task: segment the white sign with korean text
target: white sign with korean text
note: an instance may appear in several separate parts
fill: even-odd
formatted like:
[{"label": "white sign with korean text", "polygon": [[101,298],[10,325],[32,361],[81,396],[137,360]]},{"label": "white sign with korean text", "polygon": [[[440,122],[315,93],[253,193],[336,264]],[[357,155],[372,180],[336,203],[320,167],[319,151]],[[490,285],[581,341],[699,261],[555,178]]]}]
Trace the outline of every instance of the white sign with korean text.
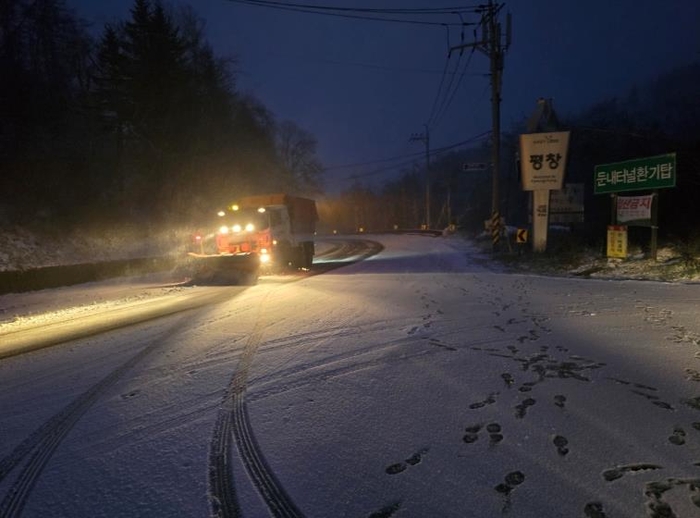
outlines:
[{"label": "white sign with korean text", "polygon": [[570,132],[561,132],[520,134],[520,159],[523,190],[529,191],[544,190],[558,190],[562,189],[565,170]]},{"label": "white sign with korean text", "polygon": [[645,196],[618,196],[616,201],[617,207],[617,222],[629,225],[639,225],[646,226],[651,225],[653,197],[653,195],[647,195]]}]

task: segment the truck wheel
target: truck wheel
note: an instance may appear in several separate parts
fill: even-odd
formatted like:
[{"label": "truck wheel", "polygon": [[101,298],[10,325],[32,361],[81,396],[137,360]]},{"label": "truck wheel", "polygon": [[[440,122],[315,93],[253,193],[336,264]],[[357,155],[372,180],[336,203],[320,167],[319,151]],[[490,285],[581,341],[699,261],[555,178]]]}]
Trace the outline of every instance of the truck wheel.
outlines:
[{"label": "truck wheel", "polygon": [[293,262],[292,254],[292,250],[288,243],[284,242],[277,246],[275,262],[276,266],[276,269],[282,272],[288,269],[290,262]]},{"label": "truck wheel", "polygon": [[314,247],[313,243],[304,243],[303,251],[304,255],[303,264],[305,268],[309,269],[312,267],[313,261],[314,251]]},{"label": "truck wheel", "polygon": [[241,274],[239,281],[240,285],[248,286],[252,286],[256,284],[258,279],[258,272],[248,272]]}]

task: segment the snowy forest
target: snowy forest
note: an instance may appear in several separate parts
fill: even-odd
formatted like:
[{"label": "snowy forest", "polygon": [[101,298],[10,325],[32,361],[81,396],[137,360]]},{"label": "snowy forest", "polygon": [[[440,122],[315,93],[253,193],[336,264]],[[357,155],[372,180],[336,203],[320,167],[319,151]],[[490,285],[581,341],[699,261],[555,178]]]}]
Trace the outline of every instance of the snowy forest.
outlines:
[{"label": "snowy forest", "polygon": [[83,222],[184,222],[228,200],[233,185],[240,194],[270,190],[312,195],[319,192],[321,175],[314,136],[290,121],[278,121],[262,102],[236,90],[235,62],[216,56],[203,34],[203,22],[190,7],[166,9],[158,2],[134,0],[129,19],[115,26],[106,25],[98,41],[89,35],[83,22],[60,0],[4,0],[0,9],[0,129],[0,216],[16,225],[44,220],[54,226],[76,226]]}]

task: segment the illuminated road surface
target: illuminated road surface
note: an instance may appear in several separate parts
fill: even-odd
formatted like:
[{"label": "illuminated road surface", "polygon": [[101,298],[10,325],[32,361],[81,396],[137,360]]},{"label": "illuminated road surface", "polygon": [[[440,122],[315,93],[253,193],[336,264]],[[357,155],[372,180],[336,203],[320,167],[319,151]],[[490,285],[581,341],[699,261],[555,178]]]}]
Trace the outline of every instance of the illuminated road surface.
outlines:
[{"label": "illuminated road surface", "polygon": [[[700,323],[700,286],[641,282],[551,278],[503,273],[461,239],[421,236],[369,236],[386,247],[380,253],[343,268],[329,269],[319,256],[318,275],[264,277],[253,287],[152,285],[111,298],[91,284],[97,302],[91,310],[81,289],[51,290],[38,295],[1,297],[6,312],[37,314],[0,325],[0,334],[41,325],[42,332],[123,318],[132,320],[61,344],[0,360],[0,516],[116,516],[499,517],[626,517],[697,516],[700,512]],[[353,246],[328,244],[326,260],[347,261],[339,250]],[[78,300],[82,309],[56,311]],[[53,316],[40,315],[42,307],[51,308]]]}]

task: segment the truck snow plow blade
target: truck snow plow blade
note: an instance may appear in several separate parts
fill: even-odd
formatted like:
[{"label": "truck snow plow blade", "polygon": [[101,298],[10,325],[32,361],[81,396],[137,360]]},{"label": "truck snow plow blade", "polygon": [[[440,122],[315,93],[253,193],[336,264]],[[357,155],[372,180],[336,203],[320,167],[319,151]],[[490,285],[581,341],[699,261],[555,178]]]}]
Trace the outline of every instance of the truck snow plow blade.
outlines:
[{"label": "truck snow plow blade", "polygon": [[188,253],[188,269],[193,282],[211,284],[235,284],[250,285],[255,283],[259,275],[260,261],[258,254],[204,255],[205,254]]}]

